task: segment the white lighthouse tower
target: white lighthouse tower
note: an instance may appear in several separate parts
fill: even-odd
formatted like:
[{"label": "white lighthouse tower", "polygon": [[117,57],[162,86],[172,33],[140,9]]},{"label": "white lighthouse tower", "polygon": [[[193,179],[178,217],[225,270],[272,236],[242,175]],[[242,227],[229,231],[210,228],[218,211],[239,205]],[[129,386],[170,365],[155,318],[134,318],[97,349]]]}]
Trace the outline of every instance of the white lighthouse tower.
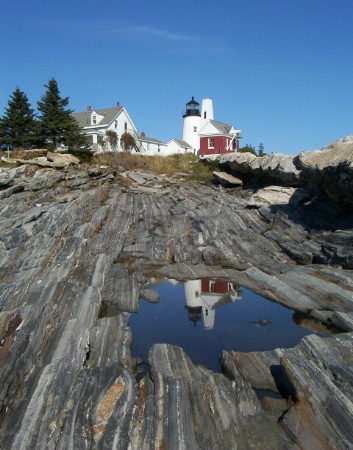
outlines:
[{"label": "white lighthouse tower", "polygon": [[201,127],[205,125],[205,124],[208,120],[212,120],[214,119],[213,110],[213,103],[211,99],[207,98],[202,100],[201,121],[202,119]]},{"label": "white lighthouse tower", "polygon": [[200,139],[198,133],[201,127],[201,115],[199,107],[199,103],[194,100],[193,96],[191,100],[186,105],[186,110],[183,115],[184,120],[183,127],[183,135],[182,139],[190,145],[193,149],[195,154],[199,150],[200,146]]}]

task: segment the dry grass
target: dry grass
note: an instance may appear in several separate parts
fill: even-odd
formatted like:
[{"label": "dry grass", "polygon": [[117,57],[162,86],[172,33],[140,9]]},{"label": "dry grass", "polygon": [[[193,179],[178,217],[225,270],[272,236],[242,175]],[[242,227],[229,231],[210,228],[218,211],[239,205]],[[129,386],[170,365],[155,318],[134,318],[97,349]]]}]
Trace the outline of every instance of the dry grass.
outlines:
[{"label": "dry grass", "polygon": [[136,154],[131,154],[127,152],[117,153],[106,153],[95,155],[94,162],[100,165],[105,165],[113,167],[121,166],[128,171],[134,170],[151,172],[157,174],[164,174],[171,176],[176,173],[188,173],[195,179],[202,181],[212,178],[212,173],[215,168],[199,160],[197,156],[190,154],[178,154],[167,156],[144,156]]},{"label": "dry grass", "polygon": [[[18,149],[20,150],[11,150],[9,154],[11,160],[12,159],[19,159],[28,160],[41,156],[46,156],[48,150],[44,149],[23,150]],[[1,151],[1,156],[3,156],[7,158],[7,151],[3,151],[2,153]]]},{"label": "dry grass", "polygon": [[[110,152],[96,155],[89,161],[81,161],[81,167],[88,167],[92,164],[105,165],[111,167],[122,167],[127,171],[133,170],[150,172],[159,175],[163,174],[170,176],[176,173],[185,173],[190,174],[190,178],[199,181],[206,181],[213,178],[212,172],[218,168],[217,163],[211,164],[203,162],[196,156],[192,154],[176,154],[168,156],[145,156],[137,154],[132,154],[128,152]],[[40,156],[46,156],[48,150],[42,149],[37,149],[33,150],[12,150],[10,153],[10,159],[21,159],[28,160]],[[0,161],[0,167],[6,167],[10,164]],[[7,157],[7,152],[3,151],[0,156]]]}]

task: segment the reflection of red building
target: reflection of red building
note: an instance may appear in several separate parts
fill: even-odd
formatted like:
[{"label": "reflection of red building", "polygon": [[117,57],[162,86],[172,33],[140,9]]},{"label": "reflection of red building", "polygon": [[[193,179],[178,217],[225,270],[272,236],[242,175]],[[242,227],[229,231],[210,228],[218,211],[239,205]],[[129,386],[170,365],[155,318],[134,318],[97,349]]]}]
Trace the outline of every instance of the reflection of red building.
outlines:
[{"label": "reflection of red building", "polygon": [[185,289],[186,305],[188,312],[189,319],[196,324],[203,316],[203,320],[205,329],[211,329],[214,327],[215,313],[216,308],[222,307],[227,304],[232,303],[236,300],[241,298],[241,292],[238,286],[227,281],[216,278],[206,278],[199,280],[193,280],[185,282],[184,289]]},{"label": "reflection of red building", "polygon": [[232,283],[227,282],[227,281],[216,278],[203,278],[205,279],[201,279],[201,293],[209,293],[224,294],[228,292],[236,289]]}]

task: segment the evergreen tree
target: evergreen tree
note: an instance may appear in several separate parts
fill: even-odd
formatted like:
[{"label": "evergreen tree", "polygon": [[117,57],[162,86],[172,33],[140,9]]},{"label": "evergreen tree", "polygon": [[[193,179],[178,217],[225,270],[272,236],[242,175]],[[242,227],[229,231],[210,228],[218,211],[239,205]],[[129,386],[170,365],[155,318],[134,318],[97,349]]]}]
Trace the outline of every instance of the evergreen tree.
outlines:
[{"label": "evergreen tree", "polygon": [[68,126],[62,141],[68,148],[69,152],[70,151],[88,150],[89,146],[85,136],[81,131],[78,123],[76,119],[72,116],[70,116],[71,123]]},{"label": "evergreen tree", "polygon": [[23,92],[17,87],[8,101],[8,108],[5,109],[5,113],[0,122],[0,146],[8,146],[11,148],[20,148],[25,149],[30,147],[36,143],[36,123],[34,111],[31,106],[25,93]]},{"label": "evergreen tree", "polygon": [[80,132],[79,126],[76,120],[72,115],[73,111],[67,108],[69,101],[69,97],[61,98],[59,88],[56,80],[52,77],[45,86],[46,92],[38,103],[38,109],[40,113],[39,122],[39,133],[44,145],[50,148],[56,148],[60,143],[76,148],[85,145],[85,140],[83,136]]},{"label": "evergreen tree", "polygon": [[260,142],[258,152],[258,156],[261,157],[265,155],[264,148],[263,144],[261,143]]}]

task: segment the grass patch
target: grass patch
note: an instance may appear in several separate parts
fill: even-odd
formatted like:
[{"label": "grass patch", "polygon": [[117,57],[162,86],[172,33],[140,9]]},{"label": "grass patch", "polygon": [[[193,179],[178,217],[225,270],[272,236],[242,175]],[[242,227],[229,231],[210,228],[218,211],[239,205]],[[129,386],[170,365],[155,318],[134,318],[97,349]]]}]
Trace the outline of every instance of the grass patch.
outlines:
[{"label": "grass patch", "polygon": [[[104,165],[110,167],[122,167],[127,171],[144,171],[153,173],[157,175],[165,174],[169,177],[177,173],[185,173],[191,175],[187,178],[198,181],[207,181],[213,179],[213,171],[218,170],[218,162],[214,162],[210,163],[200,159],[196,156],[192,154],[176,154],[168,156],[146,156],[138,154],[132,154],[128,152],[110,152],[94,155],[89,151],[80,151],[78,152],[69,152],[80,158],[82,164],[88,167],[92,164]],[[46,156],[48,150],[44,149],[37,149],[33,150],[14,150],[10,151],[10,159],[16,159],[29,160],[41,156]],[[13,165],[5,162],[0,161],[0,167],[13,167]],[[1,151],[0,156],[7,158],[7,151]]]},{"label": "grass patch", "polygon": [[[22,150],[18,149],[20,150],[11,150],[9,153],[9,158],[12,159],[16,159],[29,160],[38,157],[42,156],[46,156],[48,150],[44,149]],[[1,151],[1,152],[0,156],[3,157],[7,158],[8,156],[8,152],[6,151]]]},{"label": "grass patch", "polygon": [[105,165],[113,167],[122,166],[125,170],[130,171],[134,170],[141,171],[146,171],[154,173],[158,175],[165,174],[171,176],[176,173],[186,173],[192,176],[189,178],[199,181],[205,181],[213,179],[212,172],[218,168],[218,163],[207,163],[201,160],[196,156],[192,154],[176,154],[168,156],[146,156],[124,152],[115,153],[114,152],[95,155],[93,162],[100,165]]},{"label": "grass patch", "polygon": [[[5,150],[1,150],[0,153],[0,157],[3,157],[7,159],[13,160],[17,159],[26,160],[30,160],[37,157],[42,156],[46,156],[47,150],[43,149],[36,149],[32,150],[11,150],[9,153]],[[16,163],[14,162],[7,162],[0,160],[0,167],[8,168],[12,168],[16,167]]]}]

